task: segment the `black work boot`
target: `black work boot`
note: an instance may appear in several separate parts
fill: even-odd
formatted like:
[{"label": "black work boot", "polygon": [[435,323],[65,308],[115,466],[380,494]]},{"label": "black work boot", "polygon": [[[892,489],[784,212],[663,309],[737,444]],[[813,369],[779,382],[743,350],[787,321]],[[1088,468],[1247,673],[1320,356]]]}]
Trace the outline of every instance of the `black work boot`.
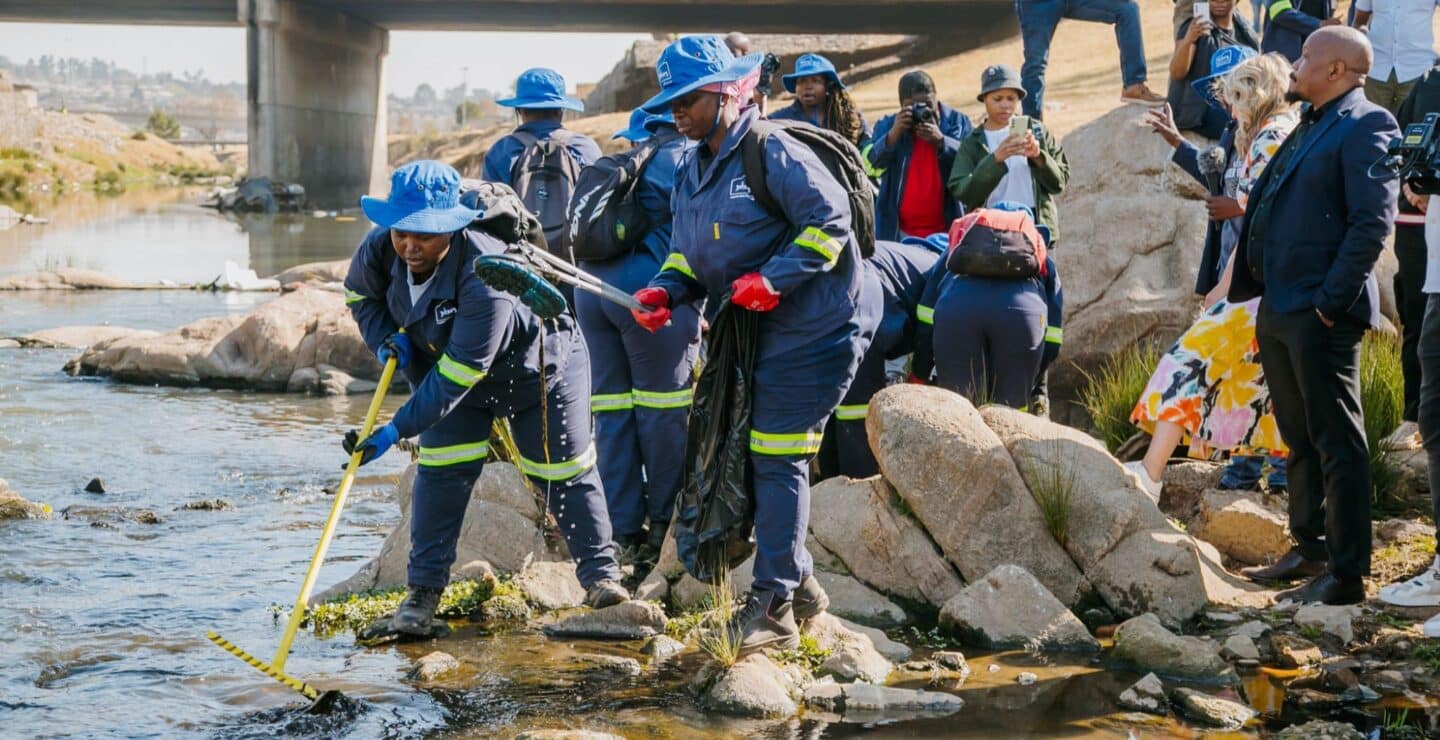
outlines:
[{"label": "black work boot", "polygon": [[653,566],[658,560],[668,533],[669,526],[668,522],[663,523],[651,522],[645,537],[645,542],[638,547],[636,558],[636,562]]},{"label": "black work boot", "polygon": [[796,621],[802,622],[813,618],[826,611],[829,604],[829,597],[812,574],[805,577],[793,594],[793,614]]},{"label": "black work boot", "polygon": [[419,586],[411,587],[407,596],[395,613],[392,623],[395,632],[419,636],[429,636],[432,631],[432,623],[443,590],[439,588]]},{"label": "black work boot", "polygon": [[592,584],[587,590],[584,605],[593,609],[599,609],[615,605],[630,600],[630,594],[621,584],[614,580],[605,579]]},{"label": "black work boot", "polygon": [[752,589],[743,608],[733,616],[727,628],[730,639],[738,642],[741,657],[766,649],[797,649],[800,642],[799,630],[794,618],[791,602],[768,590]]}]

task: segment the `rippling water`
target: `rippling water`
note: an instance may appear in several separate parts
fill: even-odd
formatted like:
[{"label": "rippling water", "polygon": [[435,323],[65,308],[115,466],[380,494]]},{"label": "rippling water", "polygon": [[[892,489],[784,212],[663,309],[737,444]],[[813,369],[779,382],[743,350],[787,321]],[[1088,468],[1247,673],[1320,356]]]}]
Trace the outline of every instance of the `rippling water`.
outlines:
[{"label": "rippling water", "polygon": [[[421,691],[401,679],[413,660],[435,646],[417,645],[365,650],[342,638],[321,641],[302,633],[288,662],[289,673],[364,700],[353,711],[319,719],[296,713],[297,696],[216,648],[203,637],[210,628],[268,660],[282,632],[268,607],[292,602],[331,501],[323,489],[339,479],[341,432],[361,422],[367,400],[131,386],[67,377],[60,370],[72,350],[0,350],[0,472],[22,496],[54,506],[55,520],[0,523],[0,718],[5,736],[305,736],[404,737],[442,732],[455,737],[485,737],[523,727],[587,727],[639,737],[963,736],[981,738],[1037,734],[1125,736],[1135,725],[1114,718],[1113,698],[1136,676],[1103,672],[1083,659],[1050,664],[1021,654],[971,659],[975,674],[958,692],[967,702],[964,712],[944,720],[832,724],[816,719],[748,723],[705,716],[685,691],[700,662],[694,655],[635,679],[582,672],[569,661],[575,650],[638,657],[628,645],[550,642],[529,631],[496,636],[465,625],[442,646],[467,664],[460,678]],[[299,217],[239,224],[182,203],[180,193],[142,193],[104,201],[81,198],[37,207],[56,223],[0,232],[0,276],[52,264],[94,268],[134,280],[206,281],[229,259],[265,275],[300,262],[345,257],[365,225]],[[204,317],[246,311],[273,296],[170,291],[0,294],[0,337],[67,325],[102,324],[164,330]],[[386,499],[402,461],[394,455],[367,469],[352,498],[320,579],[320,588],[349,576],[378,546],[399,515]],[[71,505],[114,509],[99,521],[57,515]],[[228,511],[179,511],[185,503],[219,497],[235,505]],[[1189,732],[1158,720],[1145,731],[1185,737]],[[138,509],[153,511],[161,522],[147,525],[124,517]],[[96,475],[109,490],[101,496],[81,490]],[[1022,669],[1041,675],[1034,687],[1014,683]]]}]

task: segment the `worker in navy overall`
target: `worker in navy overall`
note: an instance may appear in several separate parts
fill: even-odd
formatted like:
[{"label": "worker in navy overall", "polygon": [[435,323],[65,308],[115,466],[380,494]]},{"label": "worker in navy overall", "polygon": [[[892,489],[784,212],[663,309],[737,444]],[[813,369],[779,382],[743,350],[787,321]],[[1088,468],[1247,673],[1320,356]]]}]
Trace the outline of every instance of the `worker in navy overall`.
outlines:
[{"label": "worker in navy overall", "polygon": [[517,79],[515,96],[495,101],[498,105],[515,109],[521,124],[513,131],[495,142],[484,157],[482,176],[484,180],[513,186],[512,173],[516,160],[526,148],[526,135],[542,142],[554,137],[563,137],[565,147],[580,168],[590,164],[602,156],[599,145],[587,136],[565,128],[563,124],[564,111],[584,112],[583,102],[566,94],[565,80],[558,72],[543,67],[525,70]]},{"label": "worker in navy overall", "polygon": [[683,155],[672,199],[672,251],[649,287],[634,294],[638,301],[658,309],[635,317],[646,328],[659,329],[673,308],[705,295],[760,313],[753,389],[750,452],[756,503],[754,584],[746,604],[729,626],[744,651],[798,645],[797,619],[806,619],[823,611],[829,600],[813,577],[813,561],[805,546],[809,514],[808,464],[820,447],[823,426],[845,394],[879,320],[879,296],[865,297],[862,262],[851,231],[852,218],[847,194],[810,149],[780,131],[769,137],[765,150],[766,184],[785,213],[773,215],[752,197],[738,145],[760,115],[748,102],[760,56],[734,58],[718,36],[686,37],[667,46],[656,65],[661,92],[642,106],[651,111],[670,109],[680,132],[698,144]]},{"label": "worker in navy overall", "polygon": [[[651,333],[637,325],[627,309],[583,291],[576,292],[576,316],[592,357],[591,372],[598,464],[621,557],[645,563],[656,560],[668,528],[682,476],[688,414],[693,392],[693,371],[698,353],[701,321],[698,301],[675,305],[670,324]],[[687,140],[676,131],[670,113],[651,114],[637,108],[630,127],[615,136],[638,143],[654,136],[657,147],[633,191],[650,227],[629,255],[602,261],[581,261],[581,268],[629,293],[645,287],[670,252],[671,232],[670,198],[678,162]]]},{"label": "worker in navy overall", "polygon": [[827,428],[826,449],[821,454],[820,478],[841,475],[852,478],[866,478],[880,473],[869,444],[865,422],[871,397],[887,385],[887,362],[913,353],[918,321],[916,314],[928,277],[944,252],[943,242],[938,246],[924,239],[908,238],[903,242],[878,241],[873,256],[863,261],[868,279],[877,280],[883,299],[883,315],[872,342],[861,363],[855,378]]},{"label": "worker in navy overall", "polygon": [[864,154],[870,149],[871,137],[869,128],[831,61],[819,54],[804,54],[798,58],[793,73],[782,76],[782,83],[785,89],[796,96],[792,104],[767,115],[771,120],[792,120],[801,121],[837,132],[851,142]]},{"label": "worker in navy overall", "polygon": [[[930,272],[917,311],[918,322],[911,382],[929,382],[933,379],[936,384],[965,396],[976,403],[993,402],[1029,411],[1030,390],[1021,387],[1041,377],[1058,356],[1063,342],[1063,288],[1055,261],[1047,253],[1044,276],[1020,280],[1003,280],[957,275],[947,269],[942,258]],[[1001,200],[990,207],[996,210],[1019,211],[1029,216],[1033,213],[1027,205]],[[1048,244],[1051,234],[1045,224],[1035,224],[1036,230]],[[948,246],[948,234],[931,235],[932,244]]]},{"label": "worker in navy overall", "polygon": [[356,445],[353,431],[346,441],[347,451],[363,450],[362,464],[380,457],[399,439],[419,436],[419,458],[411,511],[411,547],[407,576],[409,593],[392,620],[396,632],[426,636],[456,555],[456,545],[471,492],[487,459],[493,420],[508,417],[520,457],[516,463],[546,498],[577,565],[577,578],[587,590],[586,604],[598,608],[628,599],[622,586],[590,433],[590,381],[587,349],[568,314],[545,323],[510,295],[487,287],[470,268],[477,255],[502,253],[506,245],[485,232],[466,228],[479,213],[459,204],[460,177],[452,167],[436,161],[418,161],[395,170],[388,199],[361,198],[363,212],[377,225],[357,249],[345,281],[346,301],[367,345],[383,360],[393,355],[414,393],[384,426]]}]

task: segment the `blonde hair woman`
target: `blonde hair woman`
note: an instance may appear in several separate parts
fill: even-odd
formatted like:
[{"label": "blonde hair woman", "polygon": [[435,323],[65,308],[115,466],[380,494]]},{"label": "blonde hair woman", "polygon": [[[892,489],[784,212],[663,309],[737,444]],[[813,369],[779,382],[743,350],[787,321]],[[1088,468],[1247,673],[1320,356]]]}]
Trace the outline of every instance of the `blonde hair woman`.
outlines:
[{"label": "blonde hair woman", "polygon": [[[1255,321],[1259,298],[1235,305],[1226,300],[1234,264],[1231,260],[1251,188],[1298,119],[1293,106],[1285,100],[1291,66],[1287,61],[1275,53],[1249,59],[1214,81],[1212,90],[1234,120],[1232,152],[1223,179],[1223,193],[1208,200],[1211,218],[1218,222],[1219,278],[1205,293],[1202,315],[1161,358],[1130,419],[1153,436],[1143,461],[1128,464],[1151,496],[1158,499],[1163,471],[1173,449],[1188,438],[1192,456],[1205,457],[1219,450],[1235,455],[1282,454],[1286,451],[1276,427],[1257,352]],[[1152,115],[1150,123],[1166,140],[1180,140],[1167,111]]]}]

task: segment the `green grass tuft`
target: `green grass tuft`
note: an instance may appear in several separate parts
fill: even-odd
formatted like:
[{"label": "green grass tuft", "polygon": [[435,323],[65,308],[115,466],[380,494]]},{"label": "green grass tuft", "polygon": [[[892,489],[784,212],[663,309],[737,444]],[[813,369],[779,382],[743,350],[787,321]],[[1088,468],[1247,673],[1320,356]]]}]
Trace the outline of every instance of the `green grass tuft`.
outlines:
[{"label": "green grass tuft", "polygon": [[1134,344],[1113,356],[1093,375],[1084,372],[1088,384],[1081,394],[1080,402],[1089,414],[1101,440],[1112,453],[1118,450],[1123,443],[1137,432],[1138,428],[1130,420],[1130,415],[1148,382],[1164,350],[1160,344],[1152,341]]},{"label": "green grass tuft", "polygon": [[1073,452],[1067,456],[1064,443],[1057,439],[1038,443],[1043,447],[1038,453],[1027,447],[1017,458],[1019,471],[1040,508],[1047,528],[1062,548],[1067,544],[1069,520],[1073,503],[1076,474],[1076,462]]},{"label": "green grass tuft", "polygon": [[1400,341],[1396,336],[1374,331],[1366,332],[1361,347],[1360,376],[1361,398],[1375,506],[1381,513],[1397,513],[1405,504],[1395,496],[1394,487],[1399,479],[1399,471],[1386,451],[1381,448],[1381,442],[1398,427],[1402,420],[1404,383],[1400,357]]}]

